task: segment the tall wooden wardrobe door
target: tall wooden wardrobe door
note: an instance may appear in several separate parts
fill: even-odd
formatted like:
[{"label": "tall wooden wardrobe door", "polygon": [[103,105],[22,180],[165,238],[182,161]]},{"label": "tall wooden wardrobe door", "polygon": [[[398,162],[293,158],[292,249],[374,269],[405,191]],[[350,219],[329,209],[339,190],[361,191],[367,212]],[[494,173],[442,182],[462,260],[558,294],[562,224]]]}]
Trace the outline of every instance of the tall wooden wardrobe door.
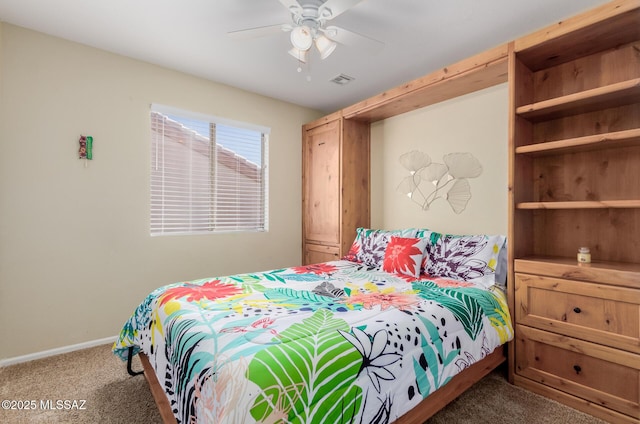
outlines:
[{"label": "tall wooden wardrobe door", "polygon": [[307,131],[304,138],[305,146],[303,162],[305,171],[304,179],[305,219],[305,240],[323,243],[338,244],[340,240],[340,121],[334,121],[311,129]]}]

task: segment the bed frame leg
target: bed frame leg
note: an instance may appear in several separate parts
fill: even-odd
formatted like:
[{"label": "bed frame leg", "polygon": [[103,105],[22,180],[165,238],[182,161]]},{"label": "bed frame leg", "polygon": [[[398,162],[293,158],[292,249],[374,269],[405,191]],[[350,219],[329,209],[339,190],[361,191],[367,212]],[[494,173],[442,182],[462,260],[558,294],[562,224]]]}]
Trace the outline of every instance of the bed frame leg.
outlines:
[{"label": "bed frame leg", "polygon": [[128,350],[127,366],[127,370],[128,374],[132,376],[136,376],[144,373],[144,371],[137,371],[137,372],[132,370],[132,369],[133,347],[129,347]]}]

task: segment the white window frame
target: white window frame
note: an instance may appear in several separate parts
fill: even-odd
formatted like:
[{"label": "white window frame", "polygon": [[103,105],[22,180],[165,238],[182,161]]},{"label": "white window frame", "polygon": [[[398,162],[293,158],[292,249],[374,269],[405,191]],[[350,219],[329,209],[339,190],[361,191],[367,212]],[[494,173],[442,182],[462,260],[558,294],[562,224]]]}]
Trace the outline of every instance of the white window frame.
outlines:
[{"label": "white window frame", "polygon": [[[268,149],[270,128],[152,103],[150,112],[151,150],[150,193],[150,236],[211,234],[234,232],[268,232],[268,197]],[[252,152],[260,155],[259,165],[245,158],[241,154],[218,143],[216,138],[227,133],[231,135],[235,129],[240,136],[246,130],[260,135],[260,151]],[[192,137],[185,142],[163,132],[170,125],[164,119],[158,128],[154,113],[195,121],[209,126],[209,137],[183,127],[185,138]],[[253,141],[248,138],[240,140],[241,145],[252,145]],[[170,123],[174,130],[179,126],[171,119]],[[246,176],[240,170],[251,171]],[[228,193],[226,197],[221,193]]]}]

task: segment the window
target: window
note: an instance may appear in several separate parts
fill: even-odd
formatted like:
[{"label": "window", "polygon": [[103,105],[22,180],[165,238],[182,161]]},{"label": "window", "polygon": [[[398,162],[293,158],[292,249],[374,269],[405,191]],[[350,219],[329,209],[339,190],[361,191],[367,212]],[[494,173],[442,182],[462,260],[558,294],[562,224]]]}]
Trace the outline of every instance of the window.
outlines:
[{"label": "window", "polygon": [[151,105],[151,235],[192,234],[237,231],[266,231],[268,227],[268,182],[267,173],[269,129],[198,114],[158,105]]}]

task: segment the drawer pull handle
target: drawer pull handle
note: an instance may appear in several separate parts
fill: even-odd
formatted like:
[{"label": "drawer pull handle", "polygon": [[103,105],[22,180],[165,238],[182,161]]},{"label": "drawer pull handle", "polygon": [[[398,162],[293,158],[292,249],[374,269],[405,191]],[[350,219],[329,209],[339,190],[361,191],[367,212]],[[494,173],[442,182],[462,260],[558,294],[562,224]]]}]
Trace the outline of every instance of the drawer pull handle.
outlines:
[{"label": "drawer pull handle", "polygon": [[578,365],[574,365],[573,368],[578,375],[581,371],[581,367]]},{"label": "drawer pull handle", "polygon": [[578,307],[576,307],[572,310],[576,313],[581,313],[581,309]]}]

